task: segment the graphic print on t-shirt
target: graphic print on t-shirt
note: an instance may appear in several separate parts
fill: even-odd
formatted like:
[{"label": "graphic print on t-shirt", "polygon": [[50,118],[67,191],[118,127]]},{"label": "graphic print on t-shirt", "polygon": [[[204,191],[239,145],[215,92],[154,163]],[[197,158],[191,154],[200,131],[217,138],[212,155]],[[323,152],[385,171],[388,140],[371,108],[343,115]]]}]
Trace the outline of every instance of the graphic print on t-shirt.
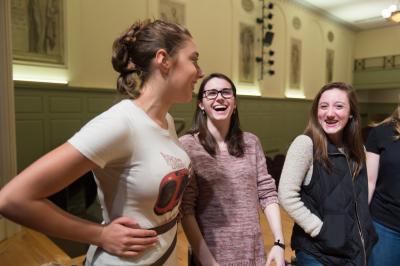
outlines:
[{"label": "graphic print on t-shirt", "polygon": [[178,204],[182,196],[183,192],[187,185],[189,181],[189,170],[185,166],[182,160],[167,154],[161,153],[167,164],[173,169],[179,169],[169,173],[163,177],[160,183],[158,198],[154,207],[154,212],[158,215],[162,215],[168,212],[173,210]]}]

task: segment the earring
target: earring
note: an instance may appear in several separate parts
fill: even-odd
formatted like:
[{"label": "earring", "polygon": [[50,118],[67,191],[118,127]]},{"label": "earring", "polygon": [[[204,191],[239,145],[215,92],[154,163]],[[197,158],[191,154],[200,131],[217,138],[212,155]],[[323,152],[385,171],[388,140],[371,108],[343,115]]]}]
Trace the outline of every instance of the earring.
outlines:
[{"label": "earring", "polygon": [[353,117],[353,115],[350,115],[349,118],[352,119]]},{"label": "earring", "polygon": [[202,114],[205,116],[206,114],[204,109],[201,109]]}]

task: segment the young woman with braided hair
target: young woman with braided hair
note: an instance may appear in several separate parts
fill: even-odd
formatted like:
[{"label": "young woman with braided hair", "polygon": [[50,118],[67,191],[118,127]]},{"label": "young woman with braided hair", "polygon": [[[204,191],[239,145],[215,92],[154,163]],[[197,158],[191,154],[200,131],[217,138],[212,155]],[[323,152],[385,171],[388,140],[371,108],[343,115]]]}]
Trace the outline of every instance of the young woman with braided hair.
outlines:
[{"label": "young woman with braided hair", "polygon": [[[64,144],[39,159],[8,183],[0,192],[0,213],[11,220],[53,236],[90,244],[85,265],[178,265],[175,254],[176,232],[176,218],[183,188],[187,184],[190,161],[187,155],[178,142],[172,117],[167,113],[172,104],[191,101],[194,84],[203,74],[197,63],[199,54],[190,34],[184,27],[174,24],[156,20],[135,23],[121,36],[114,41],[112,63],[115,70],[120,73],[117,83],[118,91],[128,97],[93,119]],[[103,225],[98,224],[75,217],[54,206],[46,198],[67,186],[89,170],[93,170],[98,186],[98,193],[103,212]]]}]

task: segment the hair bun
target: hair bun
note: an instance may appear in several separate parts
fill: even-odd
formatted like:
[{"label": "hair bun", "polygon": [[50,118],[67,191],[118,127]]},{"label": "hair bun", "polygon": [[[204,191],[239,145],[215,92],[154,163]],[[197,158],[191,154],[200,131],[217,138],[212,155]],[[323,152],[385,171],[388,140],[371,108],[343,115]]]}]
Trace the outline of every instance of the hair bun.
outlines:
[{"label": "hair bun", "polygon": [[128,67],[130,59],[129,58],[129,51],[127,45],[123,44],[120,40],[121,39],[116,39],[113,45],[113,48],[112,63],[114,70],[122,74],[123,73],[127,73],[128,71]]}]

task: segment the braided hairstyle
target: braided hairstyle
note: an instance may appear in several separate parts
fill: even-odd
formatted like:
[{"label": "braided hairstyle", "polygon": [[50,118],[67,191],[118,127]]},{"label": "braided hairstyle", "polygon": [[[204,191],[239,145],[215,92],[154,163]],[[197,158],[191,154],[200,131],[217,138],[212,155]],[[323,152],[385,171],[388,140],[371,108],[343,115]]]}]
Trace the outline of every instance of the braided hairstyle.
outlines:
[{"label": "braided hairstyle", "polygon": [[159,49],[165,49],[170,56],[174,56],[179,49],[183,47],[185,42],[192,37],[187,29],[180,25],[159,20],[147,20],[134,23],[130,28],[114,41],[112,49],[112,63],[114,70],[120,73],[117,82],[117,91],[121,94],[133,99],[139,97],[141,87],[147,80],[152,72],[151,63],[156,54]]}]

